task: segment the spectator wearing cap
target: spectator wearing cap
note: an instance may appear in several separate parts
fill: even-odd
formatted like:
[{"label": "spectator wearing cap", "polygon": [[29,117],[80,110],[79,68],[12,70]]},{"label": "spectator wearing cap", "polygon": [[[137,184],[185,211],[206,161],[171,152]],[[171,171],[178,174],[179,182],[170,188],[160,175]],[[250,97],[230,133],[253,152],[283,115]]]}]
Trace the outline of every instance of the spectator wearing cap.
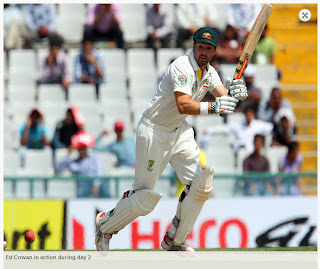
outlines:
[{"label": "spectator wearing cap", "polygon": [[105,41],[112,41],[116,42],[118,48],[123,48],[124,46],[123,33],[120,27],[122,20],[121,4],[112,3],[112,4],[90,4],[85,28],[84,37],[85,38],[89,37],[94,39],[96,41],[102,40]]},{"label": "spectator wearing cap", "polygon": [[120,120],[115,122],[114,129],[115,134],[116,132],[116,141],[108,145],[100,145],[102,139],[104,135],[107,135],[111,132],[107,131],[103,131],[101,135],[98,136],[95,140],[95,145],[94,150],[101,151],[105,151],[110,152],[116,155],[117,159],[117,167],[122,168],[133,168],[135,164],[136,158],[136,145],[135,141],[133,137],[124,137],[124,122]]},{"label": "spectator wearing cap", "polygon": [[146,14],[146,27],[148,35],[147,41],[147,47],[155,49],[155,42],[160,40],[162,48],[168,48],[170,40],[173,36],[174,31],[173,22],[173,15],[171,11],[167,6],[160,4],[154,4],[148,8]]},{"label": "spectator wearing cap", "polygon": [[67,56],[62,49],[63,42],[63,38],[56,34],[50,37],[49,43],[50,47],[48,56],[44,58],[44,59],[41,65],[40,74],[40,84],[61,84],[66,91],[72,79],[71,71],[70,70],[70,65]]},{"label": "spectator wearing cap", "polygon": [[[104,176],[104,171],[103,164],[100,158],[94,154],[90,153],[88,148],[93,147],[94,143],[94,139],[92,135],[84,131],[80,131],[71,137],[71,145],[68,149],[68,152],[66,156],[61,158],[55,165],[55,173],[58,174],[65,170],[69,170],[73,175],[83,176],[87,176],[94,177],[90,180],[77,180],[77,198],[83,198],[92,196],[95,197],[111,197],[110,195],[109,186],[107,182],[103,182],[100,178]],[[78,157],[75,159],[70,159],[71,154],[74,149],[77,149],[78,153]]]},{"label": "spectator wearing cap", "polygon": [[26,123],[22,124],[20,128],[20,146],[19,150],[20,160],[21,167],[24,167],[26,150],[31,149],[41,150],[50,145],[49,137],[50,135],[50,130],[48,126],[44,122],[44,118],[41,112],[37,108],[33,108],[28,115]]},{"label": "spectator wearing cap", "polygon": [[252,65],[248,65],[244,74],[244,79],[247,87],[248,95],[247,99],[238,103],[237,110],[241,110],[243,111],[246,106],[249,106],[253,108],[256,114],[258,111],[259,105],[261,101],[262,97],[262,93],[261,89],[255,86],[255,80],[256,70],[254,66]]}]

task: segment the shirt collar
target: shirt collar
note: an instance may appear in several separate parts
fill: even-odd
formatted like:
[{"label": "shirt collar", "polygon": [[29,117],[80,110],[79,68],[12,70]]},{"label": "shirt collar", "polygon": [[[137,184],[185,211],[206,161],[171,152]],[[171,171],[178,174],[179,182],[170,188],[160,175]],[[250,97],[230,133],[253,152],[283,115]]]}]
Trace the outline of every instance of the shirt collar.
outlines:
[{"label": "shirt collar", "polygon": [[[189,53],[188,58],[189,56],[190,61],[194,71],[196,71],[201,70],[199,66],[194,57],[194,53],[192,49]],[[210,64],[208,63],[206,67],[206,70],[204,71],[210,71]]]}]

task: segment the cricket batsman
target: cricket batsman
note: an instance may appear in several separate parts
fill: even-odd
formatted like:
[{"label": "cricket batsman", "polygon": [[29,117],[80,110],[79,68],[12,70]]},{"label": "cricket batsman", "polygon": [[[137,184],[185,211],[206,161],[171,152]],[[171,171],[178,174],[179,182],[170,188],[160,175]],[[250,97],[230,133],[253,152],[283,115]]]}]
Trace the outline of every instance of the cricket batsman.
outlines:
[{"label": "cricket batsman", "polygon": [[[95,242],[97,250],[106,252],[109,248],[109,242],[113,235],[117,233],[137,217],[151,213],[161,198],[161,194],[154,191],[156,182],[169,162],[174,169],[179,179],[186,187],[179,199],[177,210],[170,227],[161,244],[162,248],[166,250],[185,251],[195,251],[185,242],[192,230],[205,201],[209,199],[212,188],[212,183],[214,170],[212,167],[202,170],[199,157],[199,149],[194,139],[193,129],[184,119],[189,115],[228,114],[233,113],[238,101],[246,99],[247,95],[247,89],[242,79],[230,80],[224,87],[216,71],[209,63],[212,58],[219,43],[219,38],[216,32],[208,27],[202,27],[195,32],[193,38],[193,48],[188,55],[181,56],[171,63],[167,69],[156,93],[142,117],[137,127],[136,138],[136,161],[135,180],[132,185],[133,189],[124,193],[122,198],[111,211],[98,213],[96,219],[96,230]],[[215,98],[215,102],[200,102],[209,90]]]}]

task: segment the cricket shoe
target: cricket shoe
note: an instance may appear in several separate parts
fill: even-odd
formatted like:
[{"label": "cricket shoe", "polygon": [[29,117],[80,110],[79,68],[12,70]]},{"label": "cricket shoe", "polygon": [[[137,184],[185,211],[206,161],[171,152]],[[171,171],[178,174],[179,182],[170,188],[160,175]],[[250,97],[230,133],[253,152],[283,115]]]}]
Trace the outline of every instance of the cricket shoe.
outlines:
[{"label": "cricket shoe", "polygon": [[97,214],[96,219],[96,230],[95,241],[96,249],[99,251],[108,251],[109,249],[109,244],[111,237],[112,239],[112,234],[104,233],[102,233],[100,229],[101,225],[105,223],[109,218],[108,213],[104,212],[101,212]]},{"label": "cricket shoe", "polygon": [[174,239],[170,237],[169,238],[168,232],[167,232],[164,237],[163,241],[161,243],[161,247],[166,250],[169,251],[185,251],[194,252],[196,251],[185,242],[178,246],[175,246],[173,243]]}]

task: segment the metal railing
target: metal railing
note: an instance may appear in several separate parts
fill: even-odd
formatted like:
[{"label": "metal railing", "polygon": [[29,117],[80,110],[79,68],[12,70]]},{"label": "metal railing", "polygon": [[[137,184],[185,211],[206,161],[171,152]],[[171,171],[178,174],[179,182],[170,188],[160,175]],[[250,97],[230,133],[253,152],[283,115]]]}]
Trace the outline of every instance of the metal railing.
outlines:
[{"label": "metal railing", "polygon": [[[291,183],[291,179],[302,178],[316,178],[314,183],[316,186],[317,172],[311,172],[289,173],[278,173],[256,172],[248,172],[244,173],[219,173],[213,175],[215,180],[223,179],[228,180],[232,179],[237,181],[238,180],[246,180],[250,179],[255,180],[263,180],[280,178],[283,179],[290,179],[287,182],[288,194],[289,192]],[[25,175],[21,176],[4,176],[4,181],[18,182],[23,180],[26,181],[26,180],[30,182],[29,196],[32,200],[34,197],[34,185],[35,181],[42,181],[46,183],[50,180],[59,180],[63,181],[68,180],[73,180],[77,181],[98,179],[96,177],[88,176],[76,176],[72,175],[70,176],[52,175],[48,176],[30,176]],[[114,197],[118,198],[121,196],[120,189],[120,181],[125,180],[134,180],[134,174],[128,174],[125,175],[121,174],[117,174],[115,175],[107,175],[102,177],[98,177],[100,180],[111,181],[115,181],[115,193]],[[159,180],[168,180],[172,182],[177,179],[174,174],[171,175],[162,175]]]}]

